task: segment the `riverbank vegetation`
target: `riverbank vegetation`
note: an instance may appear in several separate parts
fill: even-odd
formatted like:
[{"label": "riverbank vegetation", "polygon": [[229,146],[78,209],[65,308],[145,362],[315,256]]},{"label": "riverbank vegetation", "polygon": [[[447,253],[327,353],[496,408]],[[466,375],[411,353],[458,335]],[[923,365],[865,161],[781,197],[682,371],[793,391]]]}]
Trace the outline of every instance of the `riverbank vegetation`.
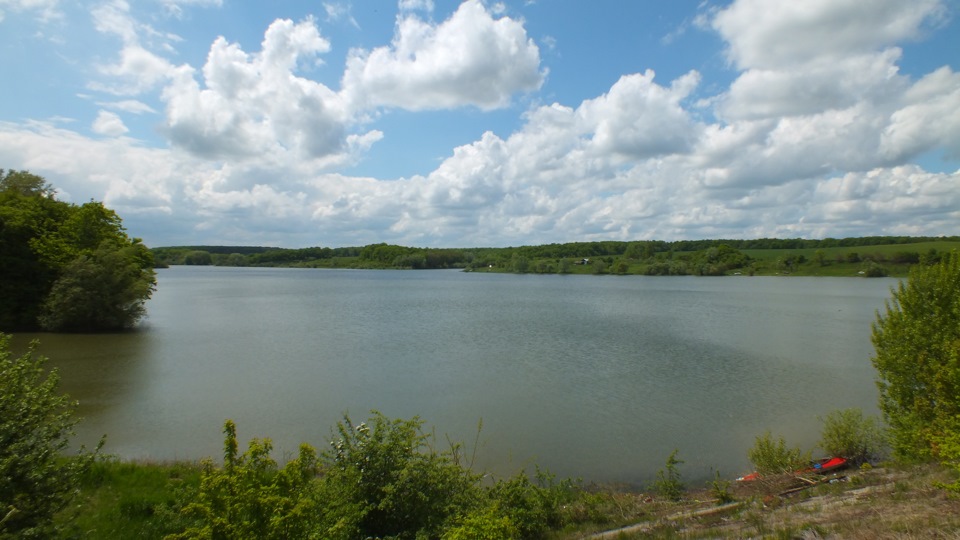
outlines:
[{"label": "riverbank vegetation", "polygon": [[674,241],[602,241],[499,248],[421,248],[384,244],[340,248],[318,247],[291,249],[263,247],[208,246],[161,247],[152,250],[158,265],[268,266],[273,267],[393,269],[426,269],[459,268],[467,271],[554,274],[675,275],[775,275],[895,277],[906,276],[911,266],[936,264],[943,254],[960,248],[960,237],[867,237],[823,240],[778,239]]},{"label": "riverbank vegetation", "polygon": [[190,463],[133,463],[101,458],[84,475],[73,503],[58,515],[59,538],[237,538],[313,538],[346,539],[375,538],[502,539],[826,537],[843,538],[929,538],[960,533],[960,500],[941,486],[957,481],[957,471],[935,463],[907,464],[888,462],[849,468],[824,475],[777,470],[748,483],[717,477],[702,484],[683,480],[679,454],[674,451],[650,486],[595,485],[555,478],[541,471],[499,479],[484,477],[465,466],[466,450],[445,440],[442,449],[418,419],[394,420],[375,414],[366,422],[354,425],[345,417],[326,452],[317,454],[308,445],[284,465],[274,461],[268,439],[252,439],[241,454],[234,424],[226,423],[223,462]]},{"label": "riverbank vegetation", "polygon": [[155,288],[154,264],[152,254],[140,240],[127,235],[118,214],[95,201],[78,205],[56,200],[54,188],[40,177],[24,171],[4,171],[0,169],[0,304],[0,330],[95,331],[115,330],[133,327],[145,313],[144,304]]}]

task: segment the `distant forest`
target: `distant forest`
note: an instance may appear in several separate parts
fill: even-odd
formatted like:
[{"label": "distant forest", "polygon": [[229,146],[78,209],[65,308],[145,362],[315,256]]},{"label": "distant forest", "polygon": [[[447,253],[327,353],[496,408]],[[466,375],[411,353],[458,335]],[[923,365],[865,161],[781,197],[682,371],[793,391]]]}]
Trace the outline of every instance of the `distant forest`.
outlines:
[{"label": "distant forest", "polygon": [[[731,273],[792,273],[807,267],[807,274],[820,275],[820,270],[832,267],[836,271],[860,270],[854,273],[874,275],[901,274],[896,268],[924,262],[928,264],[940,259],[937,254],[960,247],[960,237],[871,236],[836,239],[728,239],[665,241],[603,241],[492,248],[419,248],[381,243],[355,247],[312,247],[295,249],[257,246],[191,246],[159,247],[152,250],[158,266],[182,265],[401,269],[435,269],[448,268],[525,273],[604,273],[660,275],[721,275]],[[893,267],[892,274],[884,265]]]}]

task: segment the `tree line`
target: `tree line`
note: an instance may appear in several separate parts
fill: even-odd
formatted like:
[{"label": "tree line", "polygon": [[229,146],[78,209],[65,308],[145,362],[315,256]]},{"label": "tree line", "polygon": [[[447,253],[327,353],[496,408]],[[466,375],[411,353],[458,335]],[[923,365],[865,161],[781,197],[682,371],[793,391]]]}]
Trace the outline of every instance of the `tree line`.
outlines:
[{"label": "tree line", "polygon": [[[713,275],[737,268],[746,268],[750,262],[742,250],[797,250],[904,245],[903,251],[890,254],[881,253],[843,254],[833,262],[821,252],[812,256],[821,266],[836,262],[869,262],[903,264],[936,263],[936,254],[911,251],[906,246],[925,242],[960,241],[960,237],[926,237],[874,236],[860,238],[788,239],[641,241],[605,241],[558,243],[528,246],[459,248],[422,248],[383,243],[352,247],[312,247],[295,249],[268,247],[190,246],[153,248],[153,253],[159,265],[278,266],[428,269],[459,268],[465,269],[494,268],[521,273],[568,273],[572,265],[593,258],[602,264],[604,270],[594,273],[618,273],[618,263],[649,262],[641,272],[650,275]],[[786,254],[784,258],[787,269],[794,264],[808,262],[804,255]],[[717,265],[717,257],[724,260]]]}]

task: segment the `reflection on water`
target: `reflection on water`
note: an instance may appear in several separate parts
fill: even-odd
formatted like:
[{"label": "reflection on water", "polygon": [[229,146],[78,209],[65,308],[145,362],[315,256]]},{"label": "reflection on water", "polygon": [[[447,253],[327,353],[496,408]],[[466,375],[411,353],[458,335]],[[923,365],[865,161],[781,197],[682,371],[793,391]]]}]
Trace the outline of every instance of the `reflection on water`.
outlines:
[{"label": "reflection on water", "polygon": [[301,441],[323,448],[333,425],[346,412],[359,419],[375,408],[392,417],[420,416],[439,433],[472,443],[482,418],[478,466],[500,475],[539,465],[563,476],[630,482],[647,482],[675,447],[686,462],[682,470],[687,478],[707,477],[712,467],[732,475],[746,468],[746,451],[766,428],[798,444],[814,446],[819,430],[817,418],[836,408],[859,407],[874,414],[877,398],[870,358],[870,324],[895,280],[811,278],[700,278],[488,275],[443,271],[398,272],[176,267],[158,272],[159,288],[148,305],[149,317],[140,331],[126,334],[16,336],[18,346],[39,336],[42,351],[62,372],[65,389],[81,402],[80,438],[89,445],[107,432],[107,451],[129,458],[186,459],[220,455],[222,421],[236,420],[241,438],[270,436],[281,454],[293,454]]}]

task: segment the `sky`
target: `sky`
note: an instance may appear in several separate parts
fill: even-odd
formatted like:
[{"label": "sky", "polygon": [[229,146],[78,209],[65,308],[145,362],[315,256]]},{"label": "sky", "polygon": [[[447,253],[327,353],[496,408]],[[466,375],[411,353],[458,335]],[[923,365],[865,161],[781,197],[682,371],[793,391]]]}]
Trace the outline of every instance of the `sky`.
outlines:
[{"label": "sky", "polygon": [[834,238],[881,235],[935,236],[960,234],[960,0],[669,0],[407,0],[329,1],[153,0],[0,0],[0,168],[41,174],[69,202],[101,201],[120,215],[129,234],[153,247],[179,245],[356,246],[382,242],[421,247],[492,247],[603,240],[669,240],[733,238]]}]

